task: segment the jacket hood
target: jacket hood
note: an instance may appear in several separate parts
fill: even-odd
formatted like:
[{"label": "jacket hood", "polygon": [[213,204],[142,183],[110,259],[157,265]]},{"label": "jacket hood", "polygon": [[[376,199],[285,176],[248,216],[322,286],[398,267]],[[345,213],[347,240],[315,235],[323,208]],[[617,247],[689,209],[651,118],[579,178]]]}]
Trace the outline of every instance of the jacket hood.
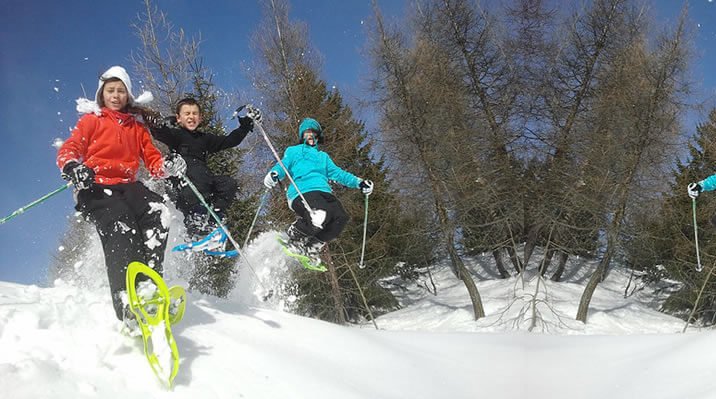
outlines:
[{"label": "jacket hood", "polygon": [[132,106],[135,102],[139,104],[145,104],[151,102],[153,98],[152,94],[145,90],[139,97],[135,98],[132,91],[132,82],[126,70],[120,66],[112,66],[100,76],[97,90],[95,94],[95,101],[97,104],[101,104],[101,97],[102,91],[105,81],[112,78],[116,78],[123,82],[128,92],[128,105]]}]

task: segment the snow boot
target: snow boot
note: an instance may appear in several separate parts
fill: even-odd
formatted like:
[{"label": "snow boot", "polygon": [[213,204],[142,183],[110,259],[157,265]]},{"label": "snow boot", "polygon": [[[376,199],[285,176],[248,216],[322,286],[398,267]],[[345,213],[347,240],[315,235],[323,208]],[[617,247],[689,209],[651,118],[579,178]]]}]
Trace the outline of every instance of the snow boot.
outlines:
[{"label": "snow boot", "polygon": [[320,253],[326,244],[326,243],[314,237],[310,237],[306,242],[305,247],[306,245],[306,250],[305,255],[310,259],[312,264],[316,265],[320,265],[322,263]]},{"label": "snow boot", "polygon": [[292,252],[297,254],[306,255],[307,251],[306,244],[309,238],[306,234],[295,227],[295,222],[291,224],[287,230],[287,234],[289,238],[287,245],[288,249]]}]

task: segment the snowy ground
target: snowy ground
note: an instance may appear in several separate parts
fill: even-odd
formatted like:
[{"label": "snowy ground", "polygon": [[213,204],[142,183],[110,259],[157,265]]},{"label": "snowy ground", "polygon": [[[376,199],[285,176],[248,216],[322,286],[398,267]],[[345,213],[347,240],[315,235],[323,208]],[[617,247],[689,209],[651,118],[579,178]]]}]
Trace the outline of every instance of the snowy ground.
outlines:
[{"label": "snowy ground", "polygon": [[[473,322],[470,302],[465,289],[444,263],[431,268],[436,294],[429,280],[407,285],[393,281],[400,294],[402,309],[377,318],[378,331],[371,325],[343,327],[282,312],[287,301],[279,293],[267,303],[258,299],[266,289],[271,289],[294,264],[279,253],[273,233],[266,233],[253,242],[247,252],[252,270],[242,263],[239,284],[227,300],[190,293],[186,316],[174,329],[181,356],[181,367],[172,392],[156,381],[143,355],[140,341],[118,334],[119,323],[114,317],[101,268],[92,267],[100,257],[97,246],[87,263],[74,266],[79,273],[89,278],[57,282],[49,289],[0,282],[0,397],[5,398],[305,398],[556,398],[716,398],[716,332],[693,329],[682,335],[683,322],[654,310],[659,299],[647,287],[624,299],[628,275],[615,270],[597,290],[591,304],[589,323],[585,325],[574,320],[586,275],[568,275],[568,283],[545,282],[532,275],[524,279],[492,280],[477,282],[488,317]],[[169,255],[167,275],[170,284],[181,283],[183,262]],[[488,259],[472,259],[468,265],[477,277],[491,270]],[[537,298],[538,323],[532,323],[531,298]]]}]

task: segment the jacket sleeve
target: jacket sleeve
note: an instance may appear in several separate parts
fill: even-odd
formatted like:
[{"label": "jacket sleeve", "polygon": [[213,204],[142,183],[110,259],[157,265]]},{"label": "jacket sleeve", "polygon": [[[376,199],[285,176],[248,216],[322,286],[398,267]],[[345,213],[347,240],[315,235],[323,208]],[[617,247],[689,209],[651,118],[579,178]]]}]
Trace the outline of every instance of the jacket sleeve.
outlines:
[{"label": "jacket sleeve", "polygon": [[68,162],[73,161],[82,162],[87,152],[91,135],[97,124],[97,117],[92,114],[87,114],[80,118],[75,128],[71,133],[71,136],[63,144],[58,151],[56,162],[61,171]]},{"label": "jacket sleeve", "polygon": [[716,174],[714,174],[704,179],[697,183],[701,186],[703,191],[712,191],[716,190]]},{"label": "jacket sleeve", "polygon": [[138,128],[140,130],[139,137],[142,159],[151,176],[159,178],[165,177],[165,173],[163,167],[163,158],[161,152],[156,148],[152,142],[150,134],[145,127],[140,125]]},{"label": "jacket sleeve", "polygon": [[350,173],[342,169],[335,164],[328,154],[326,154],[327,171],[327,175],[329,179],[337,182],[347,187],[352,188],[358,188],[360,183],[361,179]]},{"label": "jacket sleeve", "polygon": [[169,126],[163,126],[159,127],[151,128],[150,131],[151,135],[157,140],[167,145],[171,151],[175,151],[178,146],[177,137]]},{"label": "jacket sleeve", "polygon": [[207,146],[207,151],[210,153],[215,153],[230,148],[234,147],[239,145],[247,135],[249,131],[246,127],[238,127],[232,131],[229,135],[220,136],[211,134],[206,134]]},{"label": "jacket sleeve", "polygon": [[[283,157],[281,161],[289,172],[291,171],[291,167],[293,163],[294,158],[295,158],[294,154],[295,152],[294,147],[288,147],[285,151]],[[269,172],[277,172],[279,180],[282,180],[287,176],[284,170],[279,163],[276,163]]]}]

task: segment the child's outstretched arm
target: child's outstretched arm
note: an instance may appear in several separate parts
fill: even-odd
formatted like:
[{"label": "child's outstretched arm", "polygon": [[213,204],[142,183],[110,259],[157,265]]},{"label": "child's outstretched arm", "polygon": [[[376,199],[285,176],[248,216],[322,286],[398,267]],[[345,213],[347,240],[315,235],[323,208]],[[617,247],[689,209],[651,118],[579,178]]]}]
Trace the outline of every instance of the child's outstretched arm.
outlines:
[{"label": "child's outstretched arm", "polygon": [[358,188],[360,183],[363,180],[356,176],[342,169],[336,165],[330,157],[331,156],[326,155],[327,161],[327,177],[331,180],[335,181],[347,187],[352,188]]},{"label": "child's outstretched arm", "polygon": [[240,126],[232,131],[228,136],[217,136],[211,135],[208,139],[208,150],[211,154],[222,150],[238,146],[242,142],[249,132],[253,131],[254,126],[253,119],[247,116],[238,117]]}]

